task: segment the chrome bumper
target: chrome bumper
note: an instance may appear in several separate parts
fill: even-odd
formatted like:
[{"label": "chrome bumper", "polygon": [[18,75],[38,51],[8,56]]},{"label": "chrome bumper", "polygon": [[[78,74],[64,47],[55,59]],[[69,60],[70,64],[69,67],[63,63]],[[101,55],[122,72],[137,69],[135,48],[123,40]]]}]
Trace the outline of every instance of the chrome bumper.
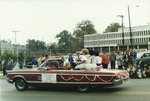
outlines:
[{"label": "chrome bumper", "polygon": [[128,77],[121,79],[117,79],[113,80],[113,86],[121,85],[122,84],[127,81],[128,81],[129,77]]}]

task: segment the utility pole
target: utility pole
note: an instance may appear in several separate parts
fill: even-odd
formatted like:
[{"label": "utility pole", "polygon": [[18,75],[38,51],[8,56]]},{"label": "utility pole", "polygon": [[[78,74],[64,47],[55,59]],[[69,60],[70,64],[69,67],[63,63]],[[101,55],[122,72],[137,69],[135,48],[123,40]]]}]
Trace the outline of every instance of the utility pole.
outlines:
[{"label": "utility pole", "polygon": [[14,52],[17,56],[18,58],[18,54],[17,43],[17,37],[16,36],[17,32],[21,32],[20,31],[14,30],[13,33],[15,33],[15,48]]},{"label": "utility pole", "polygon": [[130,13],[129,4],[128,6],[128,13],[129,25],[130,37],[131,49],[133,49],[133,41],[132,37],[131,24],[130,17]]}]

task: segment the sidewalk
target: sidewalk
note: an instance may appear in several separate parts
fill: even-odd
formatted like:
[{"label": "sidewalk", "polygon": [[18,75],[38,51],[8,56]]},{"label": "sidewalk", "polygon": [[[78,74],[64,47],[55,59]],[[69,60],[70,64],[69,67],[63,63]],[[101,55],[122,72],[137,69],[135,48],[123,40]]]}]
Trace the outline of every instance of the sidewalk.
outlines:
[{"label": "sidewalk", "polygon": [[7,76],[3,76],[3,72],[1,70],[0,72],[0,79],[5,79],[6,77]]},{"label": "sidewalk", "polygon": [[1,70],[0,72],[0,76],[3,76],[3,72]]}]

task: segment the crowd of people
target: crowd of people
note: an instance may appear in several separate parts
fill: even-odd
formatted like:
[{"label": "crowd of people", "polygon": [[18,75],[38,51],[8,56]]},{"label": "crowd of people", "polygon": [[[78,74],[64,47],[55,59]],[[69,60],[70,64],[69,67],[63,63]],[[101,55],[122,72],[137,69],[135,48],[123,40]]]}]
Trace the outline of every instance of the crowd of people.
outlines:
[{"label": "crowd of people", "polygon": [[106,52],[103,52],[102,58],[102,62],[103,68],[108,68],[109,61],[110,63],[111,69],[115,69],[116,67],[116,63],[117,61],[118,69],[122,69],[120,70],[124,69],[128,71],[129,72],[129,76],[132,78],[139,78],[139,79],[144,77],[144,72],[146,76],[146,77],[150,78],[150,71],[149,66],[147,66],[145,72],[144,69],[144,65],[142,59],[138,64],[137,61],[137,53],[135,49],[132,50],[131,48],[130,51],[126,51],[124,55],[122,55],[120,51],[118,51],[116,56],[114,53],[114,51],[111,52],[110,56],[106,55]]}]

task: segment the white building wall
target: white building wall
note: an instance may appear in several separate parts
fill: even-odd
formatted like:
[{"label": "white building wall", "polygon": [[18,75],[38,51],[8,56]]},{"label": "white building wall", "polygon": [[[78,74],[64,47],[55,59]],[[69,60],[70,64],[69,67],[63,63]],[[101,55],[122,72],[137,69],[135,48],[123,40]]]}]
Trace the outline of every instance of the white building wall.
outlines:
[{"label": "white building wall", "polygon": [[[87,48],[94,48],[99,47],[97,48],[106,47],[113,47],[122,46],[122,29],[120,32],[120,28],[118,32],[101,33],[100,33],[89,35],[85,35],[84,38],[84,47]],[[131,29],[135,31],[132,31],[132,35],[133,41],[133,45],[137,46],[138,45],[147,45],[148,47],[150,40],[150,25],[145,25],[147,26],[141,26],[131,27],[133,28]],[[125,28],[124,37],[125,46],[129,47],[130,45],[130,32],[127,30],[130,28]]]}]

